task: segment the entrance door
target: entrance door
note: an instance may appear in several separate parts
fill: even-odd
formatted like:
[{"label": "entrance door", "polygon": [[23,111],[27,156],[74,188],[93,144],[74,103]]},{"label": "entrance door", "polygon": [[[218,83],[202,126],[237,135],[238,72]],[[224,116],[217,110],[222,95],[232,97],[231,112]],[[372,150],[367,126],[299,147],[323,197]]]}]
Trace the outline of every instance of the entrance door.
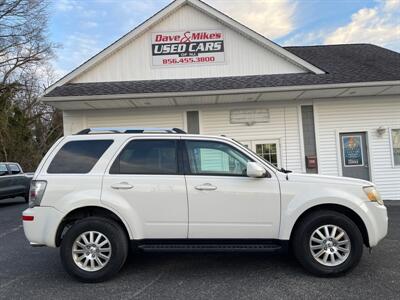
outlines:
[{"label": "entrance door", "polygon": [[340,138],[342,161],[342,172],[343,176],[357,178],[366,180],[370,180],[369,165],[366,132],[352,132],[350,133],[340,133]]}]

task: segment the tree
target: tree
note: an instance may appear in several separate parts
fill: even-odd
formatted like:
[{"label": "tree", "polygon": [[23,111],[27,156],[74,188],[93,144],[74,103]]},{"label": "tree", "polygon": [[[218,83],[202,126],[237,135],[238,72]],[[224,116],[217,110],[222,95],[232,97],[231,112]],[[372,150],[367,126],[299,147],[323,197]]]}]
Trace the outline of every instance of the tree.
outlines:
[{"label": "tree", "polygon": [[49,41],[46,34],[48,18],[47,12],[48,4],[47,0],[0,0],[0,161],[16,161],[29,170],[34,170],[44,154],[51,145],[62,133],[62,121],[60,113],[49,106],[45,105],[39,101],[40,97],[44,90],[54,79],[49,61],[53,58],[53,52],[55,45]]},{"label": "tree", "polygon": [[49,60],[53,55],[53,50],[55,45],[48,41],[46,34],[48,18],[47,12],[48,2],[44,0],[0,0],[0,69],[1,83],[4,84],[15,81],[21,72],[27,67],[40,64]]}]

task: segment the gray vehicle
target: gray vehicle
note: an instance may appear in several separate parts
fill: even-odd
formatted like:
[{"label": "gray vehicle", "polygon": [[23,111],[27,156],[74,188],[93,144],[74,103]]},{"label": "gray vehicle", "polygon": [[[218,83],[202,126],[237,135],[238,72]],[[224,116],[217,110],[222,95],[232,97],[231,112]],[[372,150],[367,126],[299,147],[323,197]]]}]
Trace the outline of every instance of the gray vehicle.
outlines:
[{"label": "gray vehicle", "polygon": [[28,202],[29,198],[29,193],[30,183],[33,177],[33,173],[24,173],[21,167],[18,163],[10,162],[0,162],[0,200],[4,199],[17,197],[20,196],[24,197],[25,201]]}]

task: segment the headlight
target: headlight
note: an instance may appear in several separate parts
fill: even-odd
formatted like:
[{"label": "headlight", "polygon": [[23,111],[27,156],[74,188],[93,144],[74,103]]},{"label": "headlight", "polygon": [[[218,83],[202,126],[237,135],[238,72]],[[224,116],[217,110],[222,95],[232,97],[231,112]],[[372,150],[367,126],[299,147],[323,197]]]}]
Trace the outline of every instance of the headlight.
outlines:
[{"label": "headlight", "polygon": [[381,205],[384,205],[384,203],[379,193],[376,189],[376,188],[372,186],[367,186],[369,187],[363,187],[363,189],[369,200],[373,202],[376,202]]}]

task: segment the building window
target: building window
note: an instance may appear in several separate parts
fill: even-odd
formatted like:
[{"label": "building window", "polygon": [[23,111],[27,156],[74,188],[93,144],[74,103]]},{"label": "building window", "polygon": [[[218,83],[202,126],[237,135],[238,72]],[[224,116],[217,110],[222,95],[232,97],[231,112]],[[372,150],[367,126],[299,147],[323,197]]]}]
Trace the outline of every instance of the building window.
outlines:
[{"label": "building window", "polygon": [[269,143],[265,144],[256,144],[256,153],[263,158],[268,161],[275,166],[278,167],[278,163],[277,144],[275,143]]},{"label": "building window", "polygon": [[190,134],[198,134],[200,133],[199,118],[199,112],[197,111],[188,111],[186,112],[187,126],[187,132]]},{"label": "building window", "polygon": [[393,157],[393,164],[396,166],[400,166],[400,129],[392,129],[391,132],[392,147]]},{"label": "building window", "polygon": [[[305,163],[307,173],[318,173],[318,168],[316,158],[316,149],[315,128],[314,113],[313,109],[313,105],[306,105],[301,107],[302,122],[303,136],[303,140],[305,160],[306,164]],[[315,164],[309,164],[311,158],[315,158]]]}]

